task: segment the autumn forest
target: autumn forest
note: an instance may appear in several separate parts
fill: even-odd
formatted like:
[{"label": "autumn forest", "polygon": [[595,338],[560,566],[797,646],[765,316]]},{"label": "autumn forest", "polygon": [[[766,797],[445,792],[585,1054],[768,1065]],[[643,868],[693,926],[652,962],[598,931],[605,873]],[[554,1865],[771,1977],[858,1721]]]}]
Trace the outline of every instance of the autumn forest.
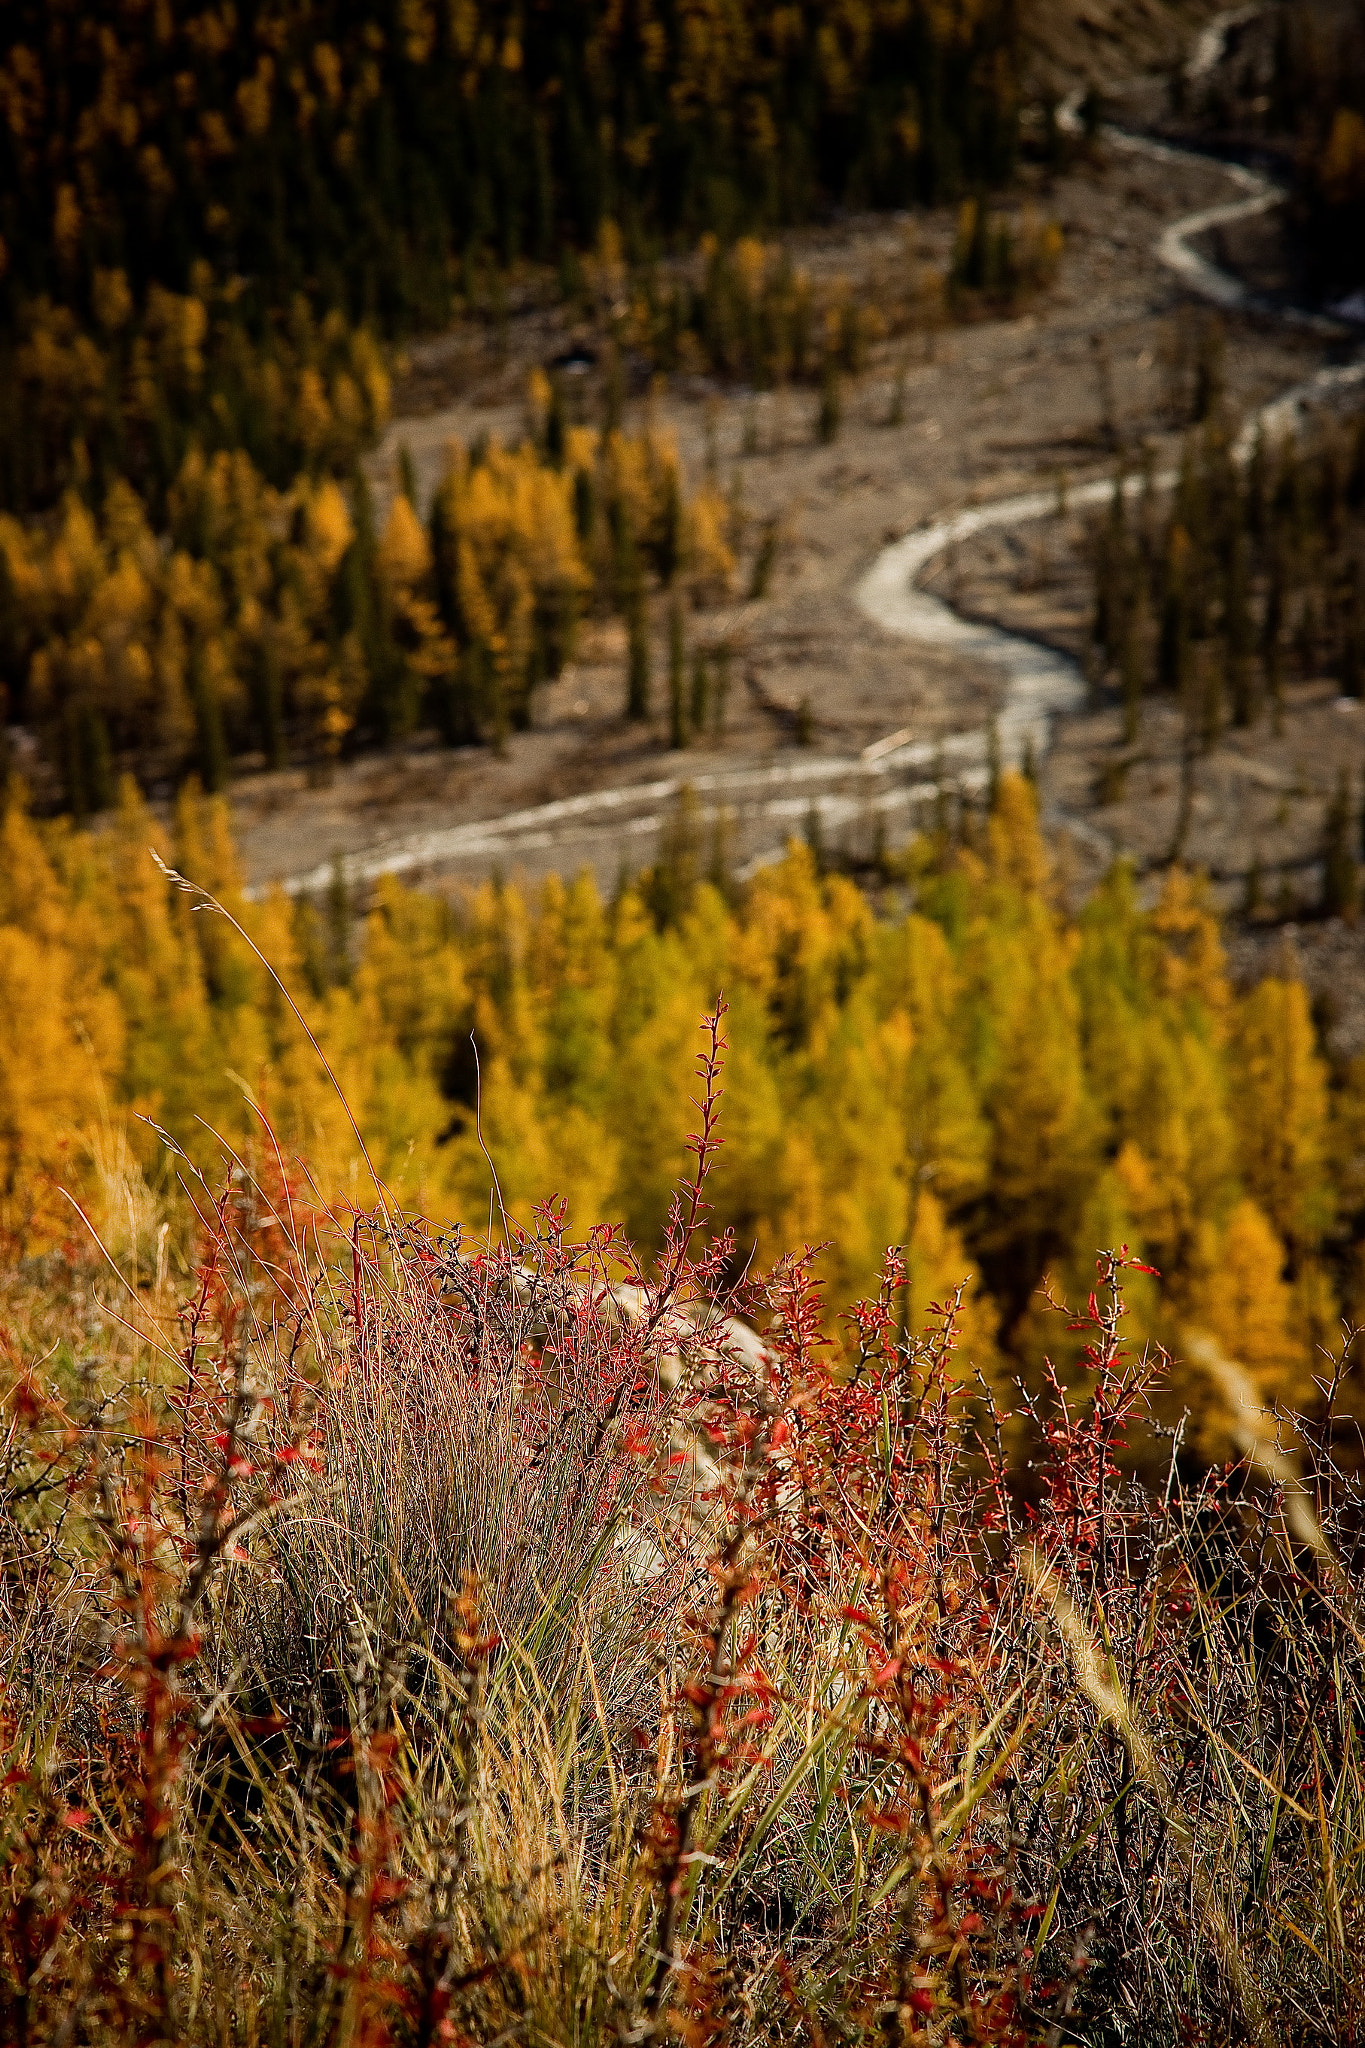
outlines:
[{"label": "autumn forest", "polygon": [[[21,2048],[1067,2048],[1365,2042],[1365,741],[1365,15],[1358,0],[1150,0],[11,0],[0,20],[0,2041]],[[875,569],[928,537],[915,572],[878,599]]]}]

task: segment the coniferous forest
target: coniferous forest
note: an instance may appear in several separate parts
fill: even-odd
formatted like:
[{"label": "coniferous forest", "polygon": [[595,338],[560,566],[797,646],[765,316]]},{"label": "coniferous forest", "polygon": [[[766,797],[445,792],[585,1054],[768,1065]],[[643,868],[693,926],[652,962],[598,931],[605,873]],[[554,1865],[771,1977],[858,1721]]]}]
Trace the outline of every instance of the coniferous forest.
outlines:
[{"label": "coniferous forest", "polygon": [[[9,722],[37,732],[61,804],[80,813],[109,804],[120,765],[157,784],[193,773],[218,788],[234,754],[330,753],[432,724],[454,739],[496,732],[561,658],[583,569],[570,534],[557,529],[532,652],[526,625],[494,616],[528,599],[472,592],[449,521],[425,544],[405,517],[378,536],[355,470],[388,412],[386,343],[448,320],[517,259],[568,263],[609,225],[632,257],[791,221],[837,203],[899,205],[1000,181],[1015,156],[1017,30],[1008,4],[939,8],[894,0],[874,7],[692,11],[496,7],[12,9],[2,32],[0,153],[0,666]],[[576,510],[584,539],[598,498],[617,553],[614,600],[630,611],[638,525],[652,517],[579,456]],[[510,540],[533,556],[558,485],[542,480]],[[492,478],[474,496],[501,500],[507,529],[509,480]]]},{"label": "coniferous forest", "polygon": [[[0,14],[0,2048],[1342,2048],[1365,2041],[1365,759],[1365,418],[1359,390],[1365,203],[1365,15],[1358,0],[1283,0],[1223,16],[1170,0],[13,0]],[[984,507],[997,483],[1035,645],[1084,644],[1069,708],[1022,725],[981,641],[910,641],[856,597],[873,562]],[[1320,827],[1309,902],[1193,863],[1214,750],[1231,745],[1243,801]],[[509,817],[539,832],[618,810],[617,875],[502,860]],[[1160,860],[1106,837],[1081,783],[1120,762],[1177,820]],[[1150,252],[1193,218],[1211,261],[1273,282],[1190,324],[1185,270]],[[1240,242],[1223,159],[1282,179]],[[741,861],[730,840],[747,773],[782,836]],[[478,878],[440,869],[452,828],[488,831]],[[1102,737],[1069,786],[1047,757],[1087,721]],[[290,807],[302,875],[253,846]],[[1272,430],[1275,394],[1327,369],[1287,430]],[[1162,350],[1179,405],[1150,399]]]},{"label": "coniferous forest", "polygon": [[1271,139],[1286,154],[1295,190],[1295,221],[1310,289],[1327,295],[1361,284],[1365,217],[1365,38],[1357,6],[1338,0],[1298,0],[1269,16],[1252,59],[1216,87],[1210,110],[1216,117]]},{"label": "coniferous forest", "polygon": [[1257,446],[1244,470],[1235,463],[1225,423],[1213,418],[1188,440],[1175,490],[1158,497],[1138,476],[1117,479],[1109,516],[1097,528],[1094,544],[1094,637],[1123,694],[1126,732],[1136,733],[1146,695],[1167,692],[1183,706],[1194,748],[1228,724],[1247,728],[1263,718],[1283,722],[1285,680],[1328,671],[1352,700],[1365,691],[1365,600],[1361,569],[1365,516],[1365,416],[1320,430],[1305,445]]},{"label": "coniferous forest", "polygon": [[[901,1312],[912,1327],[965,1274],[973,1360],[995,1376],[1068,1348],[1038,1304],[1048,1274],[1082,1285],[1097,1241],[1123,1242],[1162,1274],[1160,1295],[1133,1292],[1140,1326],[1174,1344],[1184,1326],[1213,1330],[1265,1393],[1310,1407],[1317,1346],[1365,1308],[1365,1060],[1335,1071],[1321,1053],[1304,987],[1282,978],[1236,993],[1198,880],[1176,873],[1150,910],[1120,870],[1076,919],[1058,902],[1029,784],[1006,776],[991,809],[892,864],[880,915],[851,878],[822,872],[803,846],[737,898],[683,807],[666,853],[612,904],[586,879],[550,885],[536,900],[510,885],[486,886],[461,912],[388,881],[358,933],[343,901],[275,900],[254,914],[253,934],[304,1008],[296,1017],[242,940],[170,899],[145,850],[159,829],[129,790],[109,836],[47,835],[16,807],[5,820],[7,984],[25,994],[7,1023],[3,1229],[24,1257],[49,1255],[69,1231],[62,1183],[98,1206],[126,1182],[128,1211],[113,1222],[134,1261],[155,1260],[158,1228],[177,1213],[157,1192],[162,1130],[192,1149],[200,1116],[235,1147],[249,1147],[264,1113],[287,1151],[363,1199],[366,1167],[301,1024],[319,1036],[380,1172],[406,1203],[486,1224],[494,1186],[511,1216],[557,1194],[575,1230],[612,1216],[641,1247],[661,1243],[690,1121],[695,1023],[716,988],[730,1001],[727,1134],[710,1182],[710,1230],[765,1266],[793,1244],[822,1243],[829,1305],[841,1308],[875,1286],[886,1243],[907,1247]],[[186,795],[163,857],[245,915],[222,804]],[[151,1119],[118,1139],[98,1135],[101,1103]],[[46,976],[59,999],[40,1035],[29,1023]]]}]

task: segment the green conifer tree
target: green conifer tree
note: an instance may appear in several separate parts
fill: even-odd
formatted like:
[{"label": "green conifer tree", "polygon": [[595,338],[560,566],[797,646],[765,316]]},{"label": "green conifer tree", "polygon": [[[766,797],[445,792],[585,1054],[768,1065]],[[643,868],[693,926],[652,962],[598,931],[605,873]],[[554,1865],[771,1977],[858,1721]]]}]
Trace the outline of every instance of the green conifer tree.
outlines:
[{"label": "green conifer tree", "polygon": [[816,425],[817,439],[823,445],[829,445],[837,439],[842,421],[842,382],[837,362],[833,352],[827,350],[821,363],[819,400]]},{"label": "green conifer tree", "polygon": [[723,739],[725,733],[729,686],[731,654],[729,643],[723,640],[715,650],[712,695],[711,699],[713,735],[718,740]]},{"label": "green conifer tree", "polygon": [[692,734],[698,736],[704,732],[707,724],[710,695],[710,674],[708,661],[704,652],[700,647],[694,651],[691,668],[689,707],[689,723]]},{"label": "green conifer tree", "polygon": [[626,717],[633,721],[642,721],[649,716],[651,691],[649,630],[647,608],[642,585],[637,581],[629,595],[627,615],[627,682]]},{"label": "green conifer tree", "polygon": [[1126,611],[1123,628],[1120,662],[1120,683],[1123,706],[1125,743],[1131,745],[1140,730],[1144,690],[1144,674],[1148,626],[1145,594],[1139,588]]},{"label": "green conifer tree", "polygon": [[1348,565],[1342,605],[1341,648],[1339,667],[1339,683],[1343,696],[1358,698],[1365,694],[1365,579],[1362,575],[1360,562],[1353,558]]},{"label": "green conifer tree", "polygon": [[1358,898],[1358,868],[1353,848],[1351,780],[1348,770],[1341,769],[1333,796],[1326,807],[1323,837],[1323,868],[1320,904],[1323,916],[1353,918]]},{"label": "green conifer tree", "polygon": [[227,783],[229,757],[221,705],[215,681],[204,648],[196,641],[190,660],[190,689],[198,741],[198,771],[204,789],[212,794],[223,789]]},{"label": "green conifer tree", "polygon": [[1280,730],[1283,712],[1283,676],[1282,643],[1285,591],[1285,568],[1282,548],[1277,543],[1273,548],[1261,637],[1261,652],[1266,694],[1271,706],[1275,732]]},{"label": "green conifer tree", "polygon": [[1240,728],[1248,727],[1253,721],[1255,706],[1251,682],[1250,660],[1252,631],[1248,586],[1247,540],[1239,519],[1234,529],[1228,565],[1224,603],[1223,629],[1228,693],[1234,724]]},{"label": "green conifer tree", "polygon": [[668,668],[670,747],[676,751],[686,747],[688,734],[687,729],[685,688],[686,672],[686,655],[683,618],[680,604],[675,599],[669,608],[668,631]]}]

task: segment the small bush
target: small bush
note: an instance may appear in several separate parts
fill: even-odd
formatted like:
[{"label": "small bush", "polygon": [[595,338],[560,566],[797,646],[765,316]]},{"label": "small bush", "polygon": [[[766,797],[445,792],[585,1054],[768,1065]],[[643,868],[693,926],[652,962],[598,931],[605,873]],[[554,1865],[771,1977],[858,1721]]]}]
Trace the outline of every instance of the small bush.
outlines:
[{"label": "small bush", "polygon": [[29,2043],[588,2041],[974,2043],[1355,2040],[1365,2019],[1360,1502],[1321,1455],[1314,1492],[1258,1437],[1242,1465],[1184,1483],[1178,1458],[1154,1490],[1132,1477],[1166,1359],[1123,1343],[1124,1253],[1102,1254],[1072,1385],[1047,1368],[1009,1425],[1034,1455],[1010,1471],[1004,1417],[957,1353],[958,1298],[939,1304],[923,1337],[902,1333],[900,1258],[829,1337],[810,1253],[729,1283],[733,1242],[703,1233],[724,1053],[717,1013],[700,1064],[700,1128],[658,1265],[647,1273],[610,1227],[573,1243],[554,1204],[478,1243],[395,1215],[311,1213],[274,1160],[237,1162],[220,1197],[194,1183],[202,1230],[194,1288],[172,1337],[136,1289],[108,1357],[10,1355],[0,1485],[0,1617],[5,1752],[0,1970],[6,2038]]}]

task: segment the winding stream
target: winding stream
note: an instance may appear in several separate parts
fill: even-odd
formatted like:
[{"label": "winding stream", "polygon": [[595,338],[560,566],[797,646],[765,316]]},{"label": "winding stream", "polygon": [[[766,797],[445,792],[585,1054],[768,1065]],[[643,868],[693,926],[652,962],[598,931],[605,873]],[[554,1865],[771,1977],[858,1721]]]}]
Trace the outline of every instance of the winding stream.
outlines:
[{"label": "winding stream", "polygon": [[[864,613],[887,632],[924,646],[944,647],[992,664],[1006,675],[1006,691],[996,724],[1001,761],[1017,766],[1028,748],[1037,759],[1048,745],[1053,719],[1081,707],[1088,690],[1079,666],[1065,655],[1002,628],[963,619],[945,602],[918,587],[917,578],[946,548],[994,526],[1011,526],[1048,516],[1056,509],[1055,492],[1034,492],[964,511],[922,528],[885,548],[856,588],[855,599]],[[1225,311],[1269,310],[1241,280],[1192,247],[1194,239],[1210,230],[1265,213],[1283,201],[1284,189],[1261,173],[1237,164],[1221,165],[1243,196],[1187,215],[1165,227],[1155,245],[1155,256],[1190,289]],[[1245,464],[1261,434],[1273,442],[1295,431],[1310,408],[1365,380],[1365,359],[1320,371],[1278,395],[1247,418],[1234,445],[1234,459]],[[1221,57],[1228,32],[1257,9],[1242,7],[1211,22],[1200,38],[1186,74],[1194,80],[1210,71]],[[1209,158],[1108,125],[1102,132],[1111,146],[1162,161],[1207,167]],[[1068,491],[1068,504],[1081,507],[1109,501],[1114,487],[1110,479],[1097,479]],[[1339,323],[1290,309],[1281,316],[1337,338],[1344,332]],[[956,738],[984,760],[989,737],[985,727]],[[1154,479],[1156,488],[1170,488],[1176,472],[1167,469]]]},{"label": "winding stream", "polygon": [[[871,815],[905,822],[950,779],[957,789],[983,786],[993,739],[1002,764],[1016,765],[1047,750],[1054,720],[1083,706],[1088,688],[1077,662],[1050,647],[997,626],[968,620],[918,585],[921,574],[945,549],[995,526],[1012,526],[1054,514],[1056,491],[1040,490],[964,510],[919,529],[884,547],[855,588],[855,603],[880,629],[907,643],[956,653],[1004,672],[1004,695],[995,720],[925,742],[907,731],[890,735],[855,756],[820,756],[608,788],[494,817],[408,835],[345,858],[344,871],[350,883],[472,859],[514,859],[590,834],[609,835],[614,847],[653,845],[671,806],[688,786],[706,813],[733,806],[764,820],[775,842],[749,860],[740,877],[779,857],[788,838],[815,807],[827,832]],[[1161,231],[1153,253],[1188,289],[1225,311],[1270,311],[1246,285],[1191,245],[1200,234],[1267,212],[1285,197],[1280,185],[1241,164],[1220,165],[1239,196],[1180,218]],[[1236,460],[1247,460],[1260,433],[1274,440],[1294,430],[1311,407],[1365,380],[1365,359],[1318,372],[1262,406],[1245,422],[1234,448]],[[1215,18],[1197,40],[1186,76],[1197,82],[1220,61],[1230,31],[1257,10],[1243,6]],[[1162,161],[1208,168],[1210,158],[1107,125],[1103,135],[1110,147]],[[1112,480],[1101,477],[1068,490],[1070,507],[1105,504],[1113,492]],[[330,859],[283,883],[291,894],[325,889],[334,874]],[[1336,338],[1345,331],[1338,322],[1282,308],[1278,316]],[[1068,817],[1068,829],[1109,853],[1111,843],[1094,828]],[[1074,105],[1059,115],[1063,125],[1078,126]],[[1175,481],[1169,470],[1153,480],[1160,489]]]}]

